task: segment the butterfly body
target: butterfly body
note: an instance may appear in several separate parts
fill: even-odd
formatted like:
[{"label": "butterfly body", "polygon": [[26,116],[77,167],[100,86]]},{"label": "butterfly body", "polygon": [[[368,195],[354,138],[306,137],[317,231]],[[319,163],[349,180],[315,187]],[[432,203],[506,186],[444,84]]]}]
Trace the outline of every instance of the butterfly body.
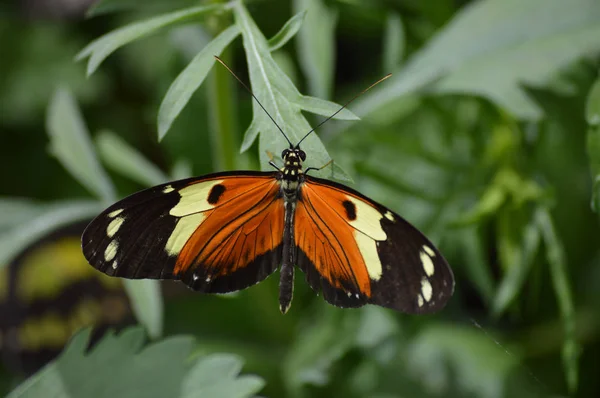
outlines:
[{"label": "butterfly body", "polygon": [[83,251],[90,264],[108,275],[130,278],[178,279],[195,290],[210,293],[224,293],[239,290],[260,282],[280,267],[280,310],[285,313],[291,305],[295,265],[303,271],[310,286],[332,304],[341,307],[358,307],[370,303],[409,313],[427,313],[441,309],[452,295],[454,282],[451,270],[444,258],[425,236],[397,214],[348,187],[335,182],[311,176],[301,166],[307,155],[298,146],[282,151],[283,167],[272,172],[241,171],[220,173],[168,183],[136,193],[111,206],[90,223],[82,237]]}]

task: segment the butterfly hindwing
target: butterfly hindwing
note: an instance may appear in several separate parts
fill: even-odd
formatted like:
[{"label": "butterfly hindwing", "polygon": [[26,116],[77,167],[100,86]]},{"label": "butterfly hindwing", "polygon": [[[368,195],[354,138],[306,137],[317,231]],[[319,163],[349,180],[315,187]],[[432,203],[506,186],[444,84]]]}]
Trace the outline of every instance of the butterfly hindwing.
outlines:
[{"label": "butterfly hindwing", "polygon": [[278,267],[281,261],[281,243],[283,235],[283,204],[275,173],[247,172],[220,173],[168,183],[136,193],[111,206],[96,218],[85,231],[82,238],[84,254],[92,266],[109,275],[128,278],[179,279],[194,289],[205,292],[222,293],[243,289],[264,279]]},{"label": "butterfly hindwing", "polygon": [[294,237],[298,253],[298,264],[305,273],[310,286],[317,291],[322,291],[325,299],[332,304],[343,307],[357,307],[370,303],[409,313],[427,313],[441,309],[452,295],[454,283],[451,269],[441,254],[425,236],[400,216],[351,189],[332,181],[306,176],[296,209]]}]

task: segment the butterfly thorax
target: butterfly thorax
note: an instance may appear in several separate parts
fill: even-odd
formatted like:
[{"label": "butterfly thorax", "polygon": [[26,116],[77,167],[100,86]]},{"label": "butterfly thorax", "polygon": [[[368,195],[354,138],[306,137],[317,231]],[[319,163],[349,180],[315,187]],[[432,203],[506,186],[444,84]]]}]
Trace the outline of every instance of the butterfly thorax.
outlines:
[{"label": "butterfly thorax", "polygon": [[282,192],[286,201],[293,202],[297,200],[298,187],[304,179],[304,176],[302,168],[302,163],[306,158],[305,152],[298,148],[287,149],[282,152],[282,157],[284,161],[284,166],[280,169],[281,173],[281,186]]}]

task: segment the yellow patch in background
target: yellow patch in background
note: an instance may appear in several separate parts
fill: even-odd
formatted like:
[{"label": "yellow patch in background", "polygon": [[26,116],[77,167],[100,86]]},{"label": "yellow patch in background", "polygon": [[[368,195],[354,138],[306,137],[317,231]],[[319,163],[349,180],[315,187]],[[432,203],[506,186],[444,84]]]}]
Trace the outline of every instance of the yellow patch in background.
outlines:
[{"label": "yellow patch in background", "polygon": [[68,237],[47,243],[34,249],[23,257],[17,279],[19,286],[16,290],[19,299],[25,302],[30,302],[37,299],[48,299],[56,296],[66,287],[78,281],[92,277],[97,273],[87,262],[81,251],[81,244],[78,237]]}]

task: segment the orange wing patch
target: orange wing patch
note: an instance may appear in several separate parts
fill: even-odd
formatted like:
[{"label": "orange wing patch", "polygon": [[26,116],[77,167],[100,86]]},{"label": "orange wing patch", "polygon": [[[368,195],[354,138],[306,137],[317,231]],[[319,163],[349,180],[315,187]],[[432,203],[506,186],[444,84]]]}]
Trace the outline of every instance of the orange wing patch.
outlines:
[{"label": "orange wing patch", "polygon": [[382,214],[360,199],[340,190],[312,183],[305,183],[302,187],[302,192],[295,214],[295,244],[312,264],[320,275],[334,288],[346,292],[347,296],[359,295],[371,298],[371,280],[377,280],[381,275],[381,265],[377,252],[377,241],[385,240],[386,236],[379,223]]},{"label": "orange wing patch", "polygon": [[[188,236],[184,231],[183,236],[189,237],[180,249],[174,269],[174,274],[181,274],[200,267],[202,276],[208,282],[217,277],[229,275],[247,266],[259,256],[274,250],[280,245],[283,237],[284,219],[283,201],[279,196],[279,183],[274,179],[238,178],[234,179],[216,180],[211,184],[203,181],[204,185],[197,188],[205,197],[193,205],[187,205],[185,200],[180,200],[181,209],[199,210],[199,212],[186,215],[179,222],[184,222],[187,217],[192,219],[193,230]],[[194,194],[194,184],[182,189],[183,194]]]}]

